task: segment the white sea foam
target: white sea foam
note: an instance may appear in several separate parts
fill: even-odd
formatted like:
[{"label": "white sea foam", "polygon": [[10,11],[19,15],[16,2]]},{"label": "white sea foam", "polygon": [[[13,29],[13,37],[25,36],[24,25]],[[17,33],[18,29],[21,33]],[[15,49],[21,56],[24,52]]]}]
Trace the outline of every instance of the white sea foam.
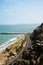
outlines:
[{"label": "white sea foam", "polygon": [[8,46],[12,44],[12,42],[16,40],[17,38],[18,37],[14,38],[8,41],[4,44],[0,46],[0,52],[1,52],[7,48]]}]

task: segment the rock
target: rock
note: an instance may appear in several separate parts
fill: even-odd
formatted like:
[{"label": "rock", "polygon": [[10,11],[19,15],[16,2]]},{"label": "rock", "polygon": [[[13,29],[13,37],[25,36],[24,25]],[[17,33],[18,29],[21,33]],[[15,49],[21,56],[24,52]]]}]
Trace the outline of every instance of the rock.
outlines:
[{"label": "rock", "polygon": [[20,60],[17,60],[15,64],[12,65],[29,65],[30,63],[30,62],[23,59],[18,59]]},{"label": "rock", "polygon": [[43,41],[41,41],[41,44],[43,44]]},{"label": "rock", "polygon": [[40,40],[36,40],[36,43],[40,43]]},{"label": "rock", "polygon": [[[24,50],[22,54],[22,58],[17,60],[13,65],[43,65],[43,23],[35,29],[30,36],[31,44],[31,46]],[[12,52],[10,55],[12,56]],[[28,44],[28,46],[29,46],[29,45]],[[42,55],[42,56],[41,57],[41,55]]]},{"label": "rock", "polygon": [[26,60],[32,59],[31,58],[30,54],[31,54],[29,50],[25,50],[22,55],[22,58]]}]

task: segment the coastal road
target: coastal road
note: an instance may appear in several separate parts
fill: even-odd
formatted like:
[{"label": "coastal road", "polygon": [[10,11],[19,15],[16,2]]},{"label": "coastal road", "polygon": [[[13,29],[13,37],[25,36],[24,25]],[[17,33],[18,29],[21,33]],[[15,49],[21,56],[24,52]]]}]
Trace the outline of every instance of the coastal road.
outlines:
[{"label": "coastal road", "polygon": [[26,36],[26,47],[27,49],[30,45],[31,47],[30,35],[30,33],[27,33]]},{"label": "coastal road", "polygon": [[28,33],[24,35],[26,35],[26,43],[25,41],[26,45],[25,48],[22,49],[22,50],[16,59],[13,59],[12,62],[11,62],[7,65],[14,65],[14,64],[19,57],[20,59],[20,56],[22,56],[23,51],[28,48],[28,46],[32,45],[29,43],[31,42],[29,37],[30,33],[29,35]]}]

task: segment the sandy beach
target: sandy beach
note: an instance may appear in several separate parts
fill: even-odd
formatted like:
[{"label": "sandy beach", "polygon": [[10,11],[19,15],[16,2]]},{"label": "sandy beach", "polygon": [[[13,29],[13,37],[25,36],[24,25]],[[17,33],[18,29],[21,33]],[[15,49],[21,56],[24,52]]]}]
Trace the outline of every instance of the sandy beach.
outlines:
[{"label": "sandy beach", "polygon": [[[8,60],[7,55],[9,55],[10,52],[14,52],[16,54],[15,52],[15,47],[19,45],[17,43],[22,43],[25,40],[25,35],[21,35],[20,37],[17,38],[14,38],[13,40],[10,41],[10,44],[8,44],[8,45],[4,46],[0,49],[0,65],[4,64]],[[5,51],[6,48],[11,49],[9,52]],[[10,60],[9,61],[13,59],[9,58]],[[17,57],[15,56],[14,58]],[[16,43],[16,44],[15,43]]]}]

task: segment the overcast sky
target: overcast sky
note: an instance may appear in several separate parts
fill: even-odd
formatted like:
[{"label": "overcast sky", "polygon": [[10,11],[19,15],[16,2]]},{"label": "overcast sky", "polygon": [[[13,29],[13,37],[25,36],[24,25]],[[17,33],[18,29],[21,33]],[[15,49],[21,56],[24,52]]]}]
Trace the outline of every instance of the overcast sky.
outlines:
[{"label": "overcast sky", "polygon": [[43,0],[0,0],[0,24],[35,24],[36,23],[37,24],[43,22]]}]

